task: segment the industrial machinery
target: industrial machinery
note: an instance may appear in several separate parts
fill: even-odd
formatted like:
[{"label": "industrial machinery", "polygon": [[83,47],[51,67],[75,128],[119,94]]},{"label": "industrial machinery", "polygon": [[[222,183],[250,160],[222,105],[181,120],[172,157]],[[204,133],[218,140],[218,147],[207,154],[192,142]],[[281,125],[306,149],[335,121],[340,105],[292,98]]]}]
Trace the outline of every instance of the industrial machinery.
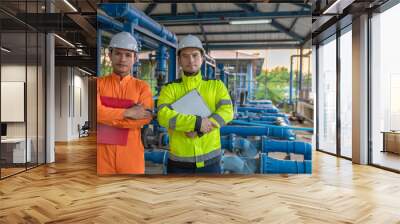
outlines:
[{"label": "industrial machinery", "polygon": [[[310,143],[297,141],[295,131],[313,131],[309,128],[292,127],[287,115],[282,113],[269,100],[255,101],[244,100],[238,107],[233,99],[235,110],[235,119],[229,124],[221,128],[221,147],[223,151],[221,166],[223,173],[237,173],[241,174],[262,173],[311,173],[312,148]],[[101,48],[107,46],[104,42],[108,41],[107,35],[122,31],[126,31],[132,33],[138,41],[141,50],[156,52],[150,59],[156,61],[155,76],[157,83],[154,99],[156,106],[157,97],[162,86],[165,82],[177,79],[177,62],[176,58],[177,36],[139,10],[126,3],[117,4],[100,4],[97,19],[99,26],[97,34],[98,58],[98,74],[100,74],[101,64]],[[167,174],[168,150],[169,139],[167,130],[159,125],[156,119],[142,129],[142,140],[145,147],[145,156],[146,164],[154,165],[161,169],[160,174]],[[205,79],[221,79],[229,88],[228,73],[222,64],[216,64],[214,59],[207,55],[201,69]],[[140,64],[136,63],[132,71],[137,71]]]}]

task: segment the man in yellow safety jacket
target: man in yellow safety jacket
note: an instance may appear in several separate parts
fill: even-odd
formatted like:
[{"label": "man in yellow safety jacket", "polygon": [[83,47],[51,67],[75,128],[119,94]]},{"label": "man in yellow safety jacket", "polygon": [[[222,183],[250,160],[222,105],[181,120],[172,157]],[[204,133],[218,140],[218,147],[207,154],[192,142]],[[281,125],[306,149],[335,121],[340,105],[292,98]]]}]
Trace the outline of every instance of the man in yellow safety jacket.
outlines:
[{"label": "man in yellow safety jacket", "polygon": [[[181,40],[178,45],[178,62],[182,69],[181,78],[167,84],[162,89],[158,101],[158,120],[161,126],[167,127],[170,139],[170,150],[168,164],[167,168],[169,173],[220,173],[221,150],[220,135],[219,128],[229,122],[233,119],[233,109],[232,102],[226,87],[222,81],[218,80],[207,80],[203,78],[200,69],[204,59],[205,51],[200,40],[196,37],[192,35],[188,35]],[[203,117],[179,113],[171,108],[172,104],[193,89],[197,90],[213,114],[208,117]]]}]

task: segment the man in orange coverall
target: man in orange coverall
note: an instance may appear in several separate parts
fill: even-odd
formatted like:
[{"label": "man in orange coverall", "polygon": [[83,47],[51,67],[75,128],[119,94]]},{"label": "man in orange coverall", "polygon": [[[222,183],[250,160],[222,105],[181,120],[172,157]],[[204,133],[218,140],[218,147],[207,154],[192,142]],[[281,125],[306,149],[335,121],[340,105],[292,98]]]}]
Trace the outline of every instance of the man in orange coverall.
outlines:
[{"label": "man in orange coverall", "polygon": [[122,32],[113,36],[109,44],[110,51],[109,56],[111,60],[113,69],[113,73],[107,76],[102,77],[97,79],[97,121],[98,125],[97,140],[97,171],[98,175],[116,174],[143,174],[145,165],[144,158],[144,149],[141,139],[141,130],[142,126],[149,123],[152,118],[153,101],[150,86],[145,82],[135,78],[131,75],[131,69],[136,60],[138,49],[136,40],[129,32]]}]

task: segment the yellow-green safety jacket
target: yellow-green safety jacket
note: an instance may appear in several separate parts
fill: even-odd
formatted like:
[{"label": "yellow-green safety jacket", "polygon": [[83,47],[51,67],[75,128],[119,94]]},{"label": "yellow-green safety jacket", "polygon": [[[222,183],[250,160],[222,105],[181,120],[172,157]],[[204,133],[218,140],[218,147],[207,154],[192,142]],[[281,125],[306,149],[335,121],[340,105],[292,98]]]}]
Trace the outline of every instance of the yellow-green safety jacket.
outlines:
[{"label": "yellow-green safety jacket", "polygon": [[[233,106],[227,89],[223,82],[219,80],[207,80],[203,79],[200,70],[195,76],[186,76],[182,74],[182,78],[176,80],[163,86],[158,101],[158,121],[161,126],[168,128],[169,140],[170,148],[169,159],[176,162],[191,163],[195,164],[198,169],[212,163],[213,159],[221,157],[221,153],[220,132],[219,128],[229,122],[233,119]],[[170,105],[182,97],[193,89],[197,90],[213,114],[208,118],[219,127],[205,134],[200,137],[198,135],[194,138],[186,137],[185,132],[195,132],[200,133],[201,121],[201,117],[193,115],[187,115],[174,111]]]}]

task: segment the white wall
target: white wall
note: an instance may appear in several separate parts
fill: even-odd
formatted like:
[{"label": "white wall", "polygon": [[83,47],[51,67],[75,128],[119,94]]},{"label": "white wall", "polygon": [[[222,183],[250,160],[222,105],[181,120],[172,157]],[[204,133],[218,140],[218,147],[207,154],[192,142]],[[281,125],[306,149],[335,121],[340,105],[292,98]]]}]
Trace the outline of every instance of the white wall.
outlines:
[{"label": "white wall", "polygon": [[[36,73],[36,67],[31,66],[25,67],[25,65],[11,64],[6,65],[1,65],[1,81],[6,81],[13,82],[17,81],[20,82],[26,82],[25,78],[26,74],[26,68],[29,75],[30,74]],[[7,122],[7,137],[25,137],[25,122]],[[27,89],[32,91],[28,91],[27,95],[28,97],[27,102],[32,102],[34,97],[36,100],[36,89]],[[33,114],[27,113],[28,121],[36,120],[36,114],[32,117]],[[0,108],[3,110],[7,110],[9,108]],[[32,84],[36,86],[36,82]],[[32,83],[30,79],[30,85]],[[36,103],[35,106],[36,108]]]},{"label": "white wall", "polygon": [[[25,138],[25,134],[30,139],[32,160],[34,163],[38,157],[40,163],[44,163],[45,144],[44,133],[45,135],[44,127],[45,123],[44,112],[44,80],[44,75],[40,66],[34,66],[22,64],[17,64],[2,64],[1,69],[1,80],[5,82],[25,82],[27,94],[26,99],[26,109],[25,105],[21,108],[23,114],[26,110],[27,120],[23,122],[7,122],[7,138]],[[12,111],[6,111],[9,110],[13,110],[9,107],[0,108],[3,112],[12,113]],[[25,79],[27,76],[27,82]],[[2,96],[3,98],[8,96]],[[23,95],[23,90],[21,90]],[[39,154],[37,158],[37,153]]]},{"label": "white wall", "polygon": [[56,124],[55,141],[68,141],[79,138],[78,128],[78,124],[83,125],[88,119],[88,78],[81,75],[85,75],[75,68],[69,67],[56,67],[56,75],[55,108],[55,122]]}]

